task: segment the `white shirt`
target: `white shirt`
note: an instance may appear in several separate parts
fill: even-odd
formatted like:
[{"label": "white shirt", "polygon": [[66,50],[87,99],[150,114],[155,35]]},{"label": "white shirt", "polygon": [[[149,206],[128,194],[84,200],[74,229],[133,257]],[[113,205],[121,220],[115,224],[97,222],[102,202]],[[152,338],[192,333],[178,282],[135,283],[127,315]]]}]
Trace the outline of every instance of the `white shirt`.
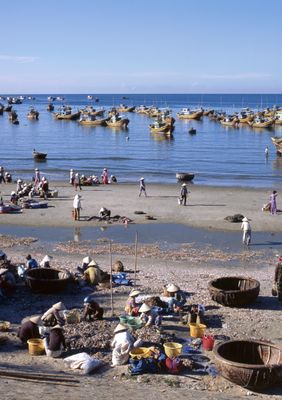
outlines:
[{"label": "white shirt", "polygon": [[251,230],[251,226],[249,222],[247,221],[243,221],[241,227],[241,228],[243,231],[247,231]]},{"label": "white shirt", "polygon": [[81,208],[81,202],[79,197],[78,196],[77,194],[74,198],[73,203],[73,207],[76,208]]}]

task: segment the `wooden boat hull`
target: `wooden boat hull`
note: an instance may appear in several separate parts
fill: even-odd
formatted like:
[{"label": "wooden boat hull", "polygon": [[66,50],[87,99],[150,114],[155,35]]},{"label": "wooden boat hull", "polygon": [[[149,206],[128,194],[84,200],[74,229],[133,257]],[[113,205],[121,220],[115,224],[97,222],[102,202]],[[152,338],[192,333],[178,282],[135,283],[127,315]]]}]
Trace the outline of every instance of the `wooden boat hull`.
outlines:
[{"label": "wooden boat hull", "polygon": [[106,119],[99,119],[101,120],[85,121],[80,121],[78,122],[82,125],[89,126],[99,126],[106,125]]},{"label": "wooden boat hull", "polygon": [[153,126],[155,125],[150,125],[149,128],[151,133],[159,133],[172,134],[172,133],[174,130],[174,126],[169,124],[166,124],[166,125],[158,127]]},{"label": "wooden boat hull", "polygon": [[268,128],[272,127],[273,123],[274,125],[274,120],[268,120],[270,121],[260,122],[253,122],[249,123],[251,127],[256,128]]},{"label": "wooden boat hull", "polygon": [[203,112],[201,111],[197,112],[196,112],[189,114],[185,114],[177,113],[177,115],[179,119],[184,119],[182,120],[189,119],[187,120],[191,119],[200,120],[203,114]]},{"label": "wooden boat hull", "polygon": [[69,281],[69,278],[60,279],[58,275],[64,272],[62,271],[49,268],[37,268],[27,271],[26,276],[26,281],[27,285],[33,292],[46,293],[55,293],[63,291],[66,287]]},{"label": "wooden boat hull", "polygon": [[277,153],[281,155],[282,155],[282,138],[277,138],[273,137],[271,138],[272,142],[276,148]]},{"label": "wooden boat hull", "polygon": [[39,113],[35,113],[37,114],[28,114],[27,117],[29,120],[38,120],[39,118]]},{"label": "wooden boat hull", "polygon": [[117,108],[117,111],[120,112],[134,112],[135,108],[135,106],[131,106],[133,107],[121,107]]},{"label": "wooden boat hull", "polygon": [[236,127],[238,123],[238,121],[236,120],[230,121],[226,121],[222,120],[220,121],[221,125],[229,127]]},{"label": "wooden boat hull", "polygon": [[252,278],[238,277],[224,277],[220,278],[210,281],[208,285],[208,289],[212,299],[213,300],[225,306],[234,307],[241,307],[250,304],[254,302],[258,296],[260,291],[260,283],[256,280]]},{"label": "wooden boat hull", "polygon": [[179,181],[183,181],[183,182],[187,181],[191,181],[193,180],[195,175],[192,173],[187,173],[184,172],[180,173],[176,173],[176,179]]},{"label": "wooden boat hull", "polygon": [[236,384],[251,390],[258,391],[275,385],[281,383],[282,375],[282,350],[276,346],[268,342],[249,340],[230,340],[219,344],[214,348],[215,361],[217,368],[223,377]]},{"label": "wooden boat hull", "polygon": [[32,154],[34,159],[39,160],[45,160],[47,156],[47,153],[33,152]]},{"label": "wooden boat hull", "polygon": [[127,119],[123,119],[115,122],[107,121],[106,120],[106,124],[108,127],[115,128],[126,128],[128,125],[130,121]]},{"label": "wooden boat hull", "polygon": [[55,119],[60,120],[78,120],[80,116],[80,112],[76,112],[78,113],[68,114],[66,115],[58,113],[54,114]]},{"label": "wooden boat hull", "polygon": [[47,111],[51,111],[50,112],[54,110],[54,105],[53,104],[49,104],[47,107]]}]

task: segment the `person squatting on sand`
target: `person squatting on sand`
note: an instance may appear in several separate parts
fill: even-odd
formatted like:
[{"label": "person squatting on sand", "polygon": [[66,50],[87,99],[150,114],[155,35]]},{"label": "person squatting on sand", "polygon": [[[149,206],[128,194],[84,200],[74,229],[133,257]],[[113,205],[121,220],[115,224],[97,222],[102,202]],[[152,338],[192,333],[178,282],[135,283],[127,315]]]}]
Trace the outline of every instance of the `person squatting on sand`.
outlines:
[{"label": "person squatting on sand", "polygon": [[39,316],[33,316],[28,319],[24,319],[22,322],[21,326],[19,328],[17,335],[21,341],[22,343],[26,344],[29,339],[33,339],[40,338],[40,334],[38,325],[41,323],[41,317]]},{"label": "person squatting on sand", "polygon": [[44,344],[46,355],[49,357],[56,358],[60,357],[63,352],[65,351],[66,347],[65,339],[62,326],[58,325],[54,325],[56,326],[52,327],[49,334],[46,334],[46,336],[44,339]]},{"label": "person squatting on sand", "polygon": [[59,302],[55,304],[45,312],[41,318],[42,321],[45,327],[46,326],[52,327],[56,325],[61,325],[61,326],[65,325],[65,318],[63,313],[66,309],[65,305],[61,302]]},{"label": "person squatting on sand", "polygon": [[101,320],[103,319],[104,309],[94,300],[94,296],[92,295],[88,295],[84,300],[84,307],[83,312],[82,319],[86,321]]},{"label": "person squatting on sand", "polygon": [[129,295],[129,296],[126,302],[125,308],[125,312],[129,315],[134,316],[138,316],[139,308],[141,304],[136,302],[136,297],[140,295],[141,292],[138,290],[133,290]]}]

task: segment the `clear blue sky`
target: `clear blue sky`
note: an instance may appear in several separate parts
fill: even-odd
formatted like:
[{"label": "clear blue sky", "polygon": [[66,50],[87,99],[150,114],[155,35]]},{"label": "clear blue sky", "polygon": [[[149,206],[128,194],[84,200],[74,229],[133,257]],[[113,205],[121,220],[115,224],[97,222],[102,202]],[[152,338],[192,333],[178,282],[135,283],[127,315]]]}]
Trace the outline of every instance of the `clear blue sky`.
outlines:
[{"label": "clear blue sky", "polygon": [[282,0],[98,0],[1,0],[0,93],[191,93],[282,93],[282,53],[281,48]]}]

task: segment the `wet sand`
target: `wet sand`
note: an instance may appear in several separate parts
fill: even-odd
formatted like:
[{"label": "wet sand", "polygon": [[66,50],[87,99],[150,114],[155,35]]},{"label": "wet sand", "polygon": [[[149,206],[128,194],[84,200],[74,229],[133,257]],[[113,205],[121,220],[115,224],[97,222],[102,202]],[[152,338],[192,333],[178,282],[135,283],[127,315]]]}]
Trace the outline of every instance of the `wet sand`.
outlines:
[{"label": "wet sand", "polygon": [[[212,230],[235,231],[241,230],[239,225],[223,220],[227,216],[240,213],[250,218],[253,231],[276,232],[282,232],[281,218],[282,213],[275,215],[262,211],[262,205],[268,202],[270,192],[266,189],[254,189],[207,187],[203,187],[192,184],[188,186],[189,194],[186,207],[177,204],[177,200],[180,192],[181,184],[161,185],[147,184],[148,197],[138,197],[139,190],[138,185],[126,184],[115,184],[84,187],[79,193],[82,197],[81,221],[74,221],[71,214],[73,198],[76,193],[73,187],[66,183],[59,182],[51,183],[50,189],[56,189],[60,192],[58,198],[49,199],[49,209],[38,209],[34,210],[24,209],[22,213],[14,214],[4,214],[0,215],[1,224],[24,226],[46,226],[68,227],[101,226],[101,222],[93,220],[87,221],[89,217],[97,216],[101,207],[105,207],[111,210],[111,215],[125,216],[131,219],[136,223],[169,223],[184,224],[188,226]],[[15,189],[15,184],[6,185],[2,184],[0,188],[4,201],[7,202],[11,191]],[[145,215],[148,214],[156,219],[147,221]],[[142,211],[147,214],[137,215],[133,212]],[[278,209],[279,207],[279,195],[278,197]]]}]

